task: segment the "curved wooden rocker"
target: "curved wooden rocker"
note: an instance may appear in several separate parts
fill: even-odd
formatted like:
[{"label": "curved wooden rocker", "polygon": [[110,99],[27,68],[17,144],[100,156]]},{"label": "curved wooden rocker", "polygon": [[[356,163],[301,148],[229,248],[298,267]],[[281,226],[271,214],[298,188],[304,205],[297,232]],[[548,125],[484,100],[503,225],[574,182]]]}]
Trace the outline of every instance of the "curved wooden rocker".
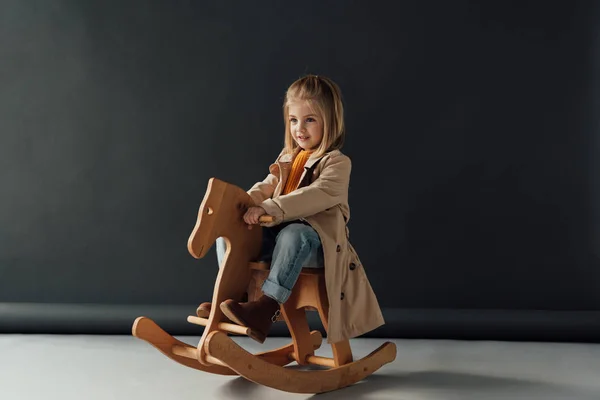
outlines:
[{"label": "curved wooden rocker", "polygon": [[[284,391],[298,393],[320,393],[334,390],[354,384],[396,358],[396,345],[388,341],[364,358],[354,361],[348,339],[332,344],[333,358],[316,356],[315,352],[321,345],[323,338],[319,331],[310,331],[304,310],[317,310],[326,332],[328,328],[328,303],[323,269],[304,268],[301,273],[287,302],[281,306],[281,314],[290,331],[292,342],[283,347],[255,354],[249,353],[229,337],[227,333],[254,336],[249,328],[232,323],[225,317],[218,305],[228,299],[241,300],[246,293],[250,301],[260,296],[260,287],[268,275],[270,265],[256,261],[259,255],[262,238],[262,229],[248,229],[242,218],[246,209],[253,204],[249,195],[240,188],[212,177],[199,209],[197,221],[188,241],[188,251],[196,258],[204,257],[217,238],[223,237],[227,245],[226,253],[215,283],[210,314],[206,316],[188,316],[188,322],[204,326],[204,331],[197,348],[172,337],[149,318],[137,317],[131,330],[134,336],[148,342],[169,358],[185,366],[220,375],[239,375],[253,382]],[[295,361],[298,365],[318,365],[330,368],[315,370],[297,370],[285,366]],[[262,220],[268,220],[270,216],[264,216]]]}]

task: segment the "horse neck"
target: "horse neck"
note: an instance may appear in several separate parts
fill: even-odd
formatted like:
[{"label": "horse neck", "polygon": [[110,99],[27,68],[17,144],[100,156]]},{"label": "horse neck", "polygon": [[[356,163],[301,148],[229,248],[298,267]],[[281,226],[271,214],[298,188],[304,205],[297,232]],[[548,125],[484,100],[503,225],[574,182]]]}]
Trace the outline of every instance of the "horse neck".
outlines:
[{"label": "horse neck", "polygon": [[215,237],[225,237],[230,241],[231,247],[231,252],[235,251],[237,252],[244,242],[250,232],[248,231],[247,226],[238,219],[237,213],[233,212],[232,213],[228,213],[218,220],[218,233]]},{"label": "horse neck", "polygon": [[234,260],[242,262],[247,262],[254,258],[259,256],[262,245],[262,230],[260,226],[255,226],[250,230],[247,225],[240,220],[234,220],[222,225],[226,228],[220,231],[220,236],[227,238],[230,244],[229,256],[226,262],[234,262]]}]

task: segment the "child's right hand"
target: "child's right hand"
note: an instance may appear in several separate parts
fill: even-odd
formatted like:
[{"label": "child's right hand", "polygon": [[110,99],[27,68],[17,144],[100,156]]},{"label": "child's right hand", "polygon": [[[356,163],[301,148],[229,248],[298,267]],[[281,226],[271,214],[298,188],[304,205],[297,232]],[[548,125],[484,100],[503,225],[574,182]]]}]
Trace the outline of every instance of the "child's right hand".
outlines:
[{"label": "child's right hand", "polygon": [[258,206],[249,207],[243,217],[244,221],[248,224],[248,228],[252,230],[252,225],[255,225],[259,223],[259,217],[266,214],[266,212],[262,207]]}]

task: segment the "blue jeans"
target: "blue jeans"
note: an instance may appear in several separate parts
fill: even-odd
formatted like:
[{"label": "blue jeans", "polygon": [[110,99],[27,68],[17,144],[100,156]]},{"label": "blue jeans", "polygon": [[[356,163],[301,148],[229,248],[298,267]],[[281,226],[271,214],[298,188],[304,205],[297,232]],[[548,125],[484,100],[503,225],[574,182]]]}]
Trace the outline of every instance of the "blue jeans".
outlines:
[{"label": "blue jeans", "polygon": [[[259,261],[271,262],[270,272],[262,287],[264,294],[276,300],[281,304],[287,301],[303,267],[313,267],[320,268],[324,266],[322,246],[317,232],[308,224],[297,222],[290,222],[271,227],[263,227],[263,240]],[[217,258],[220,267],[226,250],[225,242],[222,238],[218,238],[216,242]]]}]

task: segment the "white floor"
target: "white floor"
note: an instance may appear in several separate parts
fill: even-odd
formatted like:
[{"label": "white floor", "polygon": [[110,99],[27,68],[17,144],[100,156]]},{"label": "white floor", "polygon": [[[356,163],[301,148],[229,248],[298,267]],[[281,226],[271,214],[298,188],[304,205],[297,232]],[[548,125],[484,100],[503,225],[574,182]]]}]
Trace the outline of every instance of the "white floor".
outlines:
[{"label": "white floor", "polygon": [[[220,399],[306,399],[314,396],[288,393],[256,385],[241,378],[212,375],[179,365],[164,356],[147,343],[129,336],[0,335],[0,400],[92,400],[175,399],[179,400]],[[384,367],[364,381],[344,389],[315,396],[324,399],[467,400],[527,399],[562,400],[600,400],[600,345],[580,344],[475,342],[417,340],[392,340],[397,344],[398,354],[395,362]],[[290,339],[269,337],[262,346],[247,338],[234,337],[236,341],[250,351],[261,351],[286,344]],[[355,339],[351,342],[356,358],[364,356],[384,342],[379,339]],[[178,337],[183,341],[197,346],[199,337]],[[317,354],[331,356],[330,348],[326,346]]]}]

